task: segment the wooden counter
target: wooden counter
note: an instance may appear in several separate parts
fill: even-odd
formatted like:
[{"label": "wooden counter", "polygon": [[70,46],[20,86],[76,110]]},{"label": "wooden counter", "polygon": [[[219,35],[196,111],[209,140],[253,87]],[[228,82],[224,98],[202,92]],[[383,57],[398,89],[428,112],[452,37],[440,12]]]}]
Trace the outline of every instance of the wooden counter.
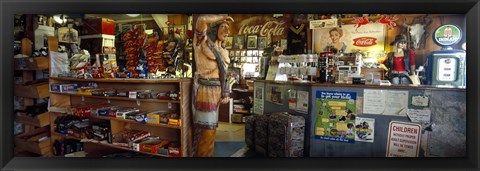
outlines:
[{"label": "wooden counter", "polygon": [[380,85],[358,84],[343,84],[321,83],[311,82],[289,81],[280,81],[260,80],[256,80],[254,81],[266,83],[281,84],[291,85],[304,86],[337,87],[346,87],[363,88],[367,88],[388,89],[407,89],[428,90],[439,90],[458,91],[466,91],[466,87],[450,86],[439,86],[421,85],[417,86],[411,85]]}]

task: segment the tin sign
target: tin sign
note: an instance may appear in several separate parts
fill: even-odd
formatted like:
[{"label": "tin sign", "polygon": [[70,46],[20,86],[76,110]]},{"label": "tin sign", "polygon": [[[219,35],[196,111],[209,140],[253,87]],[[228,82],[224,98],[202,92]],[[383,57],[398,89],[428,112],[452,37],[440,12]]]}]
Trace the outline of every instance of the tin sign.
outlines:
[{"label": "tin sign", "polygon": [[386,157],[418,157],[421,137],[421,125],[413,123],[403,122],[392,121],[390,122],[388,139]]},{"label": "tin sign", "polygon": [[457,26],[449,24],[445,25],[443,25],[437,28],[434,33],[433,36],[433,38],[434,42],[441,46],[449,46],[453,45],[457,43],[461,40],[462,36],[462,32],[461,29]]}]

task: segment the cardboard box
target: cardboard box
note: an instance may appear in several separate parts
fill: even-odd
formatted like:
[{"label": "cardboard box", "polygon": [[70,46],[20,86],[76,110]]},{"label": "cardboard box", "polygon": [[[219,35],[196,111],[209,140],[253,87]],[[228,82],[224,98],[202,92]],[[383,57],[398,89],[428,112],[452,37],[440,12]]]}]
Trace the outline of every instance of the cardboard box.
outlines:
[{"label": "cardboard box", "polygon": [[182,154],[181,149],[179,145],[178,146],[176,145],[172,145],[168,147],[168,156],[171,157],[182,157]]},{"label": "cardboard box", "polygon": [[53,92],[76,92],[78,87],[78,85],[76,84],[50,84],[50,91]]},{"label": "cardboard box", "polygon": [[156,124],[160,124],[160,114],[158,113],[147,113],[147,123]]},{"label": "cardboard box", "polygon": [[77,91],[77,93],[81,95],[85,95],[92,96],[92,92],[96,90],[100,90],[97,88],[79,88]]},{"label": "cardboard box", "polygon": [[144,152],[153,153],[157,153],[159,148],[161,148],[168,144],[169,142],[165,140],[155,139],[151,139],[153,140],[147,140],[140,143],[140,151]]},{"label": "cardboard box", "polygon": [[48,82],[43,82],[41,83],[35,84],[26,86],[18,84],[15,85],[14,90],[14,94],[15,96],[31,98],[44,98],[49,97],[49,87]]},{"label": "cardboard box", "polygon": [[115,21],[111,19],[105,18],[88,18],[90,19],[85,19],[83,24],[84,24],[82,31],[82,35],[102,34],[115,35]]},{"label": "cardboard box", "polygon": [[70,108],[71,115],[72,114],[81,117],[90,117],[90,116],[92,113],[92,111],[96,112],[96,108],[104,107],[106,106],[110,106],[110,104],[106,103],[102,104],[90,104],[84,105],[86,104],[72,105]]},{"label": "cardboard box", "polygon": [[175,119],[169,118],[168,121],[168,125],[179,126],[181,126],[181,119]]}]

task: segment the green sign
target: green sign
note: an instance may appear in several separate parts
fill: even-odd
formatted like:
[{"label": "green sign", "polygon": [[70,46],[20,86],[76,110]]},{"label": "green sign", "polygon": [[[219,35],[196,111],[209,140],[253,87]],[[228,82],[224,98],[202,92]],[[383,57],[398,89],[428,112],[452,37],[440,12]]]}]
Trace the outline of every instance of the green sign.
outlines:
[{"label": "green sign", "polygon": [[462,36],[462,32],[460,28],[454,25],[448,24],[447,25],[443,25],[437,28],[434,33],[433,36],[434,42],[441,46],[449,46],[453,45],[457,43],[461,40]]}]

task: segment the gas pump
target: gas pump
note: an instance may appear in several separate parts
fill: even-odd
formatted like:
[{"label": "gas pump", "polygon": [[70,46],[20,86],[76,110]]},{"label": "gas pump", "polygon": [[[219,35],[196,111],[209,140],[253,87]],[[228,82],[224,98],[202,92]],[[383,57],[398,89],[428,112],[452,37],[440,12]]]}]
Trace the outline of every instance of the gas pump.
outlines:
[{"label": "gas pump", "polygon": [[431,52],[427,59],[426,66],[426,78],[423,84],[432,85],[459,86],[466,86],[466,53],[464,50],[454,49],[450,46],[457,44],[461,40],[462,36],[462,31],[458,26],[447,24],[448,25],[443,25],[437,28],[432,36],[435,43],[443,48],[440,50]]}]

